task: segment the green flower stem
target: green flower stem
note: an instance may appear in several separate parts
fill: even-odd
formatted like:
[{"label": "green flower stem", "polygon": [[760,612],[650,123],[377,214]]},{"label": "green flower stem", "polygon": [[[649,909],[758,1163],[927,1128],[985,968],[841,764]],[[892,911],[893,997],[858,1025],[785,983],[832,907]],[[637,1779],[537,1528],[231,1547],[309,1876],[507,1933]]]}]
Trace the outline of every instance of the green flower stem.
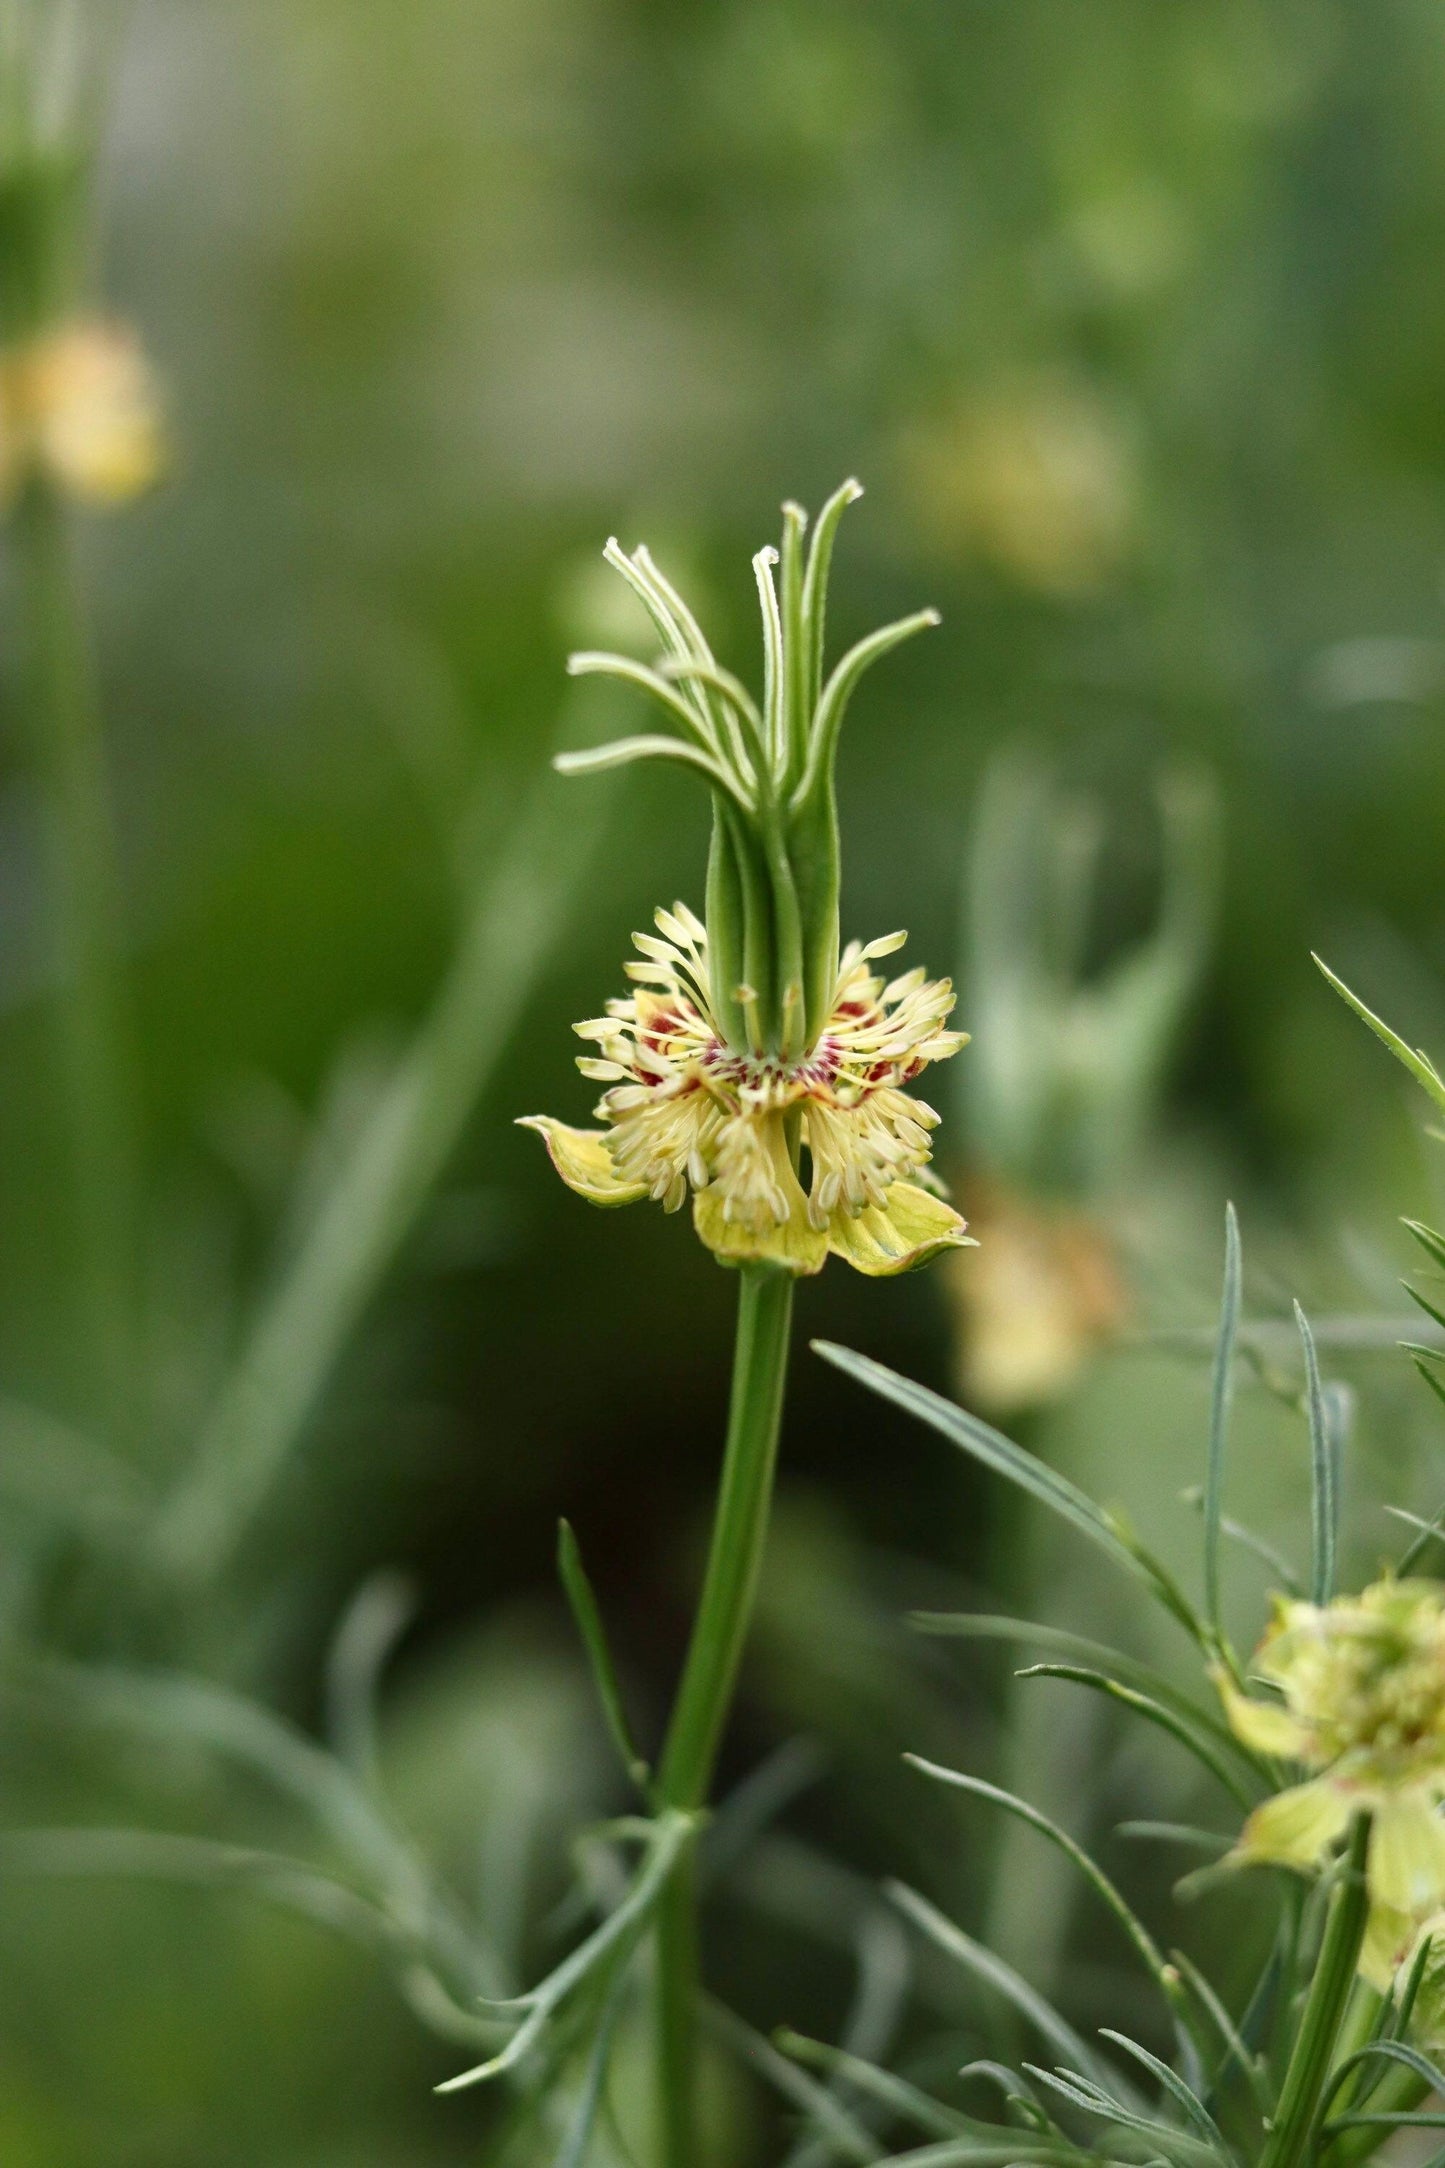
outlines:
[{"label": "green flower stem", "polygon": [[22,618],[23,690],[39,773],[46,842],[50,956],[58,1003],[60,1094],[69,1133],[83,1323],[97,1394],[113,1422],[131,1413],[136,1370],[136,1292],[133,1268],[138,1221],[133,1067],[115,958],[118,891],[99,710],[82,615],[69,516],[53,487],[38,478],[25,487],[12,524]]},{"label": "green flower stem", "polygon": [[1371,1822],[1363,1812],[1353,1820],[1338,1885],[1333,1895],[1318,1960],[1293,2047],[1273,2125],[1260,2160],[1260,2168],[1297,2168],[1311,2156],[1319,2106],[1352,1990],[1369,1908],[1366,1870]]},{"label": "green flower stem", "polygon": [[[793,1278],[769,1266],[742,1266],[729,1419],[723,1467],[704,1586],[657,1779],[660,1805],[696,1813],[707,1802],[719,1741],[731,1703],[760,1571],[770,1512],[789,1346]],[[690,1847],[679,1861],[660,1902],[658,1918],[658,2061],[663,2156],[668,2168],[697,2168],[695,2121],[699,1982],[695,1858]]]}]

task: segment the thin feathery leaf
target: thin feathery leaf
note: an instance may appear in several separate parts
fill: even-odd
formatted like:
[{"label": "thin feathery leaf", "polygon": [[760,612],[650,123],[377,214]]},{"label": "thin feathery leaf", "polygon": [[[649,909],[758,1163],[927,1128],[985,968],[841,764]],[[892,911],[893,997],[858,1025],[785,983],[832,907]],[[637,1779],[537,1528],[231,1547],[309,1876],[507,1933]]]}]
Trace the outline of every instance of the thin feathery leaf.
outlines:
[{"label": "thin feathery leaf", "polygon": [[909,1753],[904,1760],[931,1779],[968,1792],[997,1805],[1038,1831],[1070,1859],[1114,1916],[1163,1993],[1172,2013],[1177,2004],[1172,1975],[1152,1937],[1109,1877],[1072,1837],[1040,1810],[1010,1792],[965,1772],[956,1771]]},{"label": "thin feathery leaf", "polygon": [[474,2049],[497,2038],[498,2022],[464,2007],[441,1979],[441,1972],[453,1973],[454,1947],[428,1946],[423,1924],[303,1861],[283,1854],[227,1844],[213,1839],[140,1829],[87,1826],[74,1828],[17,1829],[0,1835],[0,1874],[65,1879],[122,1879],[241,1891],[381,1954],[393,1967],[401,1992],[429,2028],[453,2043]]},{"label": "thin feathery leaf", "polygon": [[1051,2073],[1034,2064],[1023,2065],[1028,2072],[1083,2113],[1146,2136],[1176,2168],[1201,2168],[1204,2163],[1230,2164],[1232,2158],[1227,2149],[1193,2136],[1156,2116],[1127,2108],[1105,2089],[1093,2087],[1069,2072]]},{"label": "thin feathery leaf", "polygon": [[819,2042],[785,2027],[774,2033],[774,2043],[782,2055],[846,2080],[855,2089],[902,2120],[913,2122],[919,2129],[938,2138],[976,2134],[977,2127],[972,2120],[945,2106],[907,2081],[846,2050]]},{"label": "thin feathery leaf", "polygon": [[1408,2128],[1445,2129],[1445,2112],[1432,2111],[1414,2112],[1384,2111],[1364,2111],[1342,2114],[1321,2125],[1320,2136],[1327,2141],[1347,2130],[1370,2128],[1389,2130]]},{"label": "thin feathery leaf", "polygon": [[1234,1352],[1241,1305],[1242,1261],[1238,1218],[1232,1201],[1226,1205],[1225,1261],[1219,1332],[1212,1379],[1208,1451],[1203,1499],[1204,1523],[1204,1614],[1217,1640],[1222,1640],[1220,1552],[1222,1521],[1223,1480],[1234,1370]]},{"label": "thin feathery leaf", "polygon": [[1302,1307],[1296,1301],[1294,1312],[1304,1351],[1306,1378],[1306,1401],[1311,1449],[1312,1601],[1319,1606],[1328,1603],[1334,1591],[1339,1517],[1336,1444],[1326,1407],[1313,1335]]},{"label": "thin feathery leaf", "polygon": [[1038,2163],[1040,2168],[1097,2168],[1099,2153],[1059,2139],[1047,2144],[1029,2140],[1015,2130],[992,2142],[969,2139],[946,2140],[902,2153],[875,2156],[876,2168],[1013,2168]]},{"label": "thin feathery leaf", "polygon": [[1432,1541],[1445,1542],[1445,1506],[1433,1520],[1428,1521],[1402,1508],[1386,1506],[1384,1510],[1393,1517],[1416,1529],[1418,1533],[1403,1555],[1395,1570],[1399,1578],[1404,1578],[1409,1574]]},{"label": "thin feathery leaf", "polygon": [[1438,1267],[1445,1271],[1445,1235],[1421,1222],[1407,1217],[1402,1220],[1402,1224]]},{"label": "thin feathery leaf", "polygon": [[1439,1351],[1426,1351],[1412,1346],[1408,1351],[1417,1371],[1436,1398],[1445,1404],[1445,1379],[1442,1379],[1436,1366],[1442,1361]]},{"label": "thin feathery leaf", "polygon": [[1058,2132],[1058,2126],[1040,2103],[1022,2075],[1005,2065],[986,2058],[978,2058],[961,2067],[958,2073],[960,2081],[982,2078],[996,2085],[1004,2097],[1006,2107],[1014,2111],[1025,2126],[1039,2131]]},{"label": "thin feathery leaf", "polygon": [[1077,1683],[1104,1694],[1169,1733],[1224,1786],[1247,1813],[1257,1801],[1221,1751],[1226,1747],[1254,1766],[1254,1758],[1201,1711],[1168,1706],[1146,1693],[1090,1667],[1047,1661],[1024,1669],[1015,1675],[1021,1678],[1054,1678]]},{"label": "thin feathery leaf", "polygon": [[1100,2035],[1137,2061],[1156,2078],[1159,2083],[1181,2108],[1205,2142],[1227,2156],[1228,2148],[1217,2123],[1202,2101],[1171,2067],[1128,2036],[1111,2028],[1101,2027]]},{"label": "thin feathery leaf", "polygon": [[1258,2111],[1266,2119],[1272,2114],[1274,2102],[1261,2060],[1252,2053],[1219,1994],[1197,1965],[1183,1951],[1175,1950],[1170,1953],[1172,1962],[1219,2034],[1227,2051],[1225,2059],[1216,2069],[1212,2078],[1211,2095],[1217,2094],[1226,2082],[1232,2067],[1237,2067],[1248,2082]]},{"label": "thin feathery leaf", "polygon": [[1417,1287],[1402,1280],[1401,1284],[1407,1296],[1438,1326],[1445,1330],[1445,1314],[1437,1304],[1433,1302]]},{"label": "thin feathery leaf", "polygon": [[1134,1689],[1184,1718],[1203,1723],[1218,1745],[1239,1753],[1238,1744],[1224,1725],[1198,1709],[1195,1703],[1155,1668],[1118,1649],[1060,1627],[989,1614],[918,1612],[910,1615],[909,1623],[918,1631],[942,1638],[987,1639],[1011,1642],[1041,1650],[1065,1666],[1081,1666]]},{"label": "thin feathery leaf", "polygon": [[416,1612],[416,1591],[405,1577],[387,1569],[370,1576],[354,1596],[334,1637],[328,1658],[326,1677],[327,1732],[338,1755],[372,1793],[380,1793],[377,1734],[377,1707],[381,1674]]},{"label": "thin feathery leaf", "polygon": [[1234,1836],[1209,1831],[1194,1825],[1161,1820],[1133,1819],[1115,1824],[1115,1835],[1128,1839],[1174,1843],[1218,1854],[1227,1851],[1235,1841]]},{"label": "thin feathery leaf", "polygon": [[938,1948],[1010,2004],[1058,2055],[1100,2076],[1108,2075],[1107,2067],[1086,2041],[1034,1987],[993,1951],[975,1941],[920,1894],[900,1882],[884,1883],[885,1894]]},{"label": "thin feathery leaf", "polygon": [[[1222,1513],[1219,1520],[1219,1533],[1264,1564],[1277,1584],[1289,1594],[1298,1595],[1302,1593],[1302,1581],[1298,1571],[1279,1549],[1246,1525]],[[1202,1486],[1190,1486],[1181,1495],[1183,1502],[1199,1510],[1203,1511],[1204,1495]]]},{"label": "thin feathery leaf", "polygon": [[1316,953],[1312,959],[1328,982],[1427,1092],[1440,1110],[1445,1111],[1445,1081],[1423,1050],[1411,1048],[1332,972]]},{"label": "thin feathery leaf", "polygon": [[649,1797],[651,1769],[635,1745],[625,1711],[621,1691],[597,1601],[572,1526],[564,1517],[559,1523],[557,1564],[559,1575],[580,1636],[611,1737],[628,1776],[645,1798]]},{"label": "thin feathery leaf", "polygon": [[1321,2118],[1341,2085],[1351,2072],[1373,2061],[1401,2065],[1423,2080],[1433,2093],[1445,2093],[1445,2073],[1434,2060],[1403,2040],[1383,2037],[1368,2042],[1345,2058],[1331,2071],[1328,2089],[1321,2101]]},{"label": "thin feathery leaf", "polygon": [[822,1358],[942,1434],[955,1445],[1041,1501],[1085,1535],[1135,1579],[1141,1581],[1197,1642],[1206,1643],[1203,1623],[1162,1567],[1121,1531],[1118,1522],[1064,1476],[968,1412],[874,1360],[831,1342],[814,1340],[811,1347]]},{"label": "thin feathery leaf", "polygon": [[630,1890],[602,1924],[536,1987],[503,2007],[528,2012],[516,2033],[500,2053],[433,2088],[438,2094],[450,2094],[499,2076],[525,2058],[562,2002],[627,1940],[639,1935],[671,1872],[681,1846],[693,1826],[694,1816],[669,1811],[648,1828],[649,1852]]},{"label": "thin feathery leaf", "polygon": [[879,2161],[879,2143],[858,2120],[847,2112],[829,2091],[730,2010],[711,1997],[704,2001],[704,2012],[709,2028],[791,2103],[799,2108],[847,2159],[864,2165]]},{"label": "thin feathery leaf", "polygon": [[625,1968],[620,1967],[605,1996],[574,2113],[552,2168],[583,2168],[590,2149],[603,2096],[615,2028],[627,1985]]}]

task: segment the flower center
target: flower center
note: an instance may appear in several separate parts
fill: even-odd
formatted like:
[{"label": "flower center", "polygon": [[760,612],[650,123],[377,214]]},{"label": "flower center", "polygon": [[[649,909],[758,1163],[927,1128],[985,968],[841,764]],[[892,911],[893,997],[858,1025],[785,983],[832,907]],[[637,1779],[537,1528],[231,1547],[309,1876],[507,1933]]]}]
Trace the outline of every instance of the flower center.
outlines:
[{"label": "flower center", "polygon": [[699,1058],[708,1075],[737,1092],[741,1097],[765,1104],[780,1104],[814,1090],[827,1089],[835,1082],[842,1064],[842,1053],[835,1040],[825,1032],[807,1054],[791,1062],[773,1054],[738,1053],[714,1036],[703,1049]]},{"label": "flower center", "polygon": [[1424,1644],[1392,1633],[1340,1636],[1322,1652],[1320,1671],[1310,1701],[1321,1744],[1333,1755],[1362,1750],[1390,1755],[1408,1752],[1427,1742],[1437,1745],[1445,1728],[1445,1661],[1433,1638]]}]

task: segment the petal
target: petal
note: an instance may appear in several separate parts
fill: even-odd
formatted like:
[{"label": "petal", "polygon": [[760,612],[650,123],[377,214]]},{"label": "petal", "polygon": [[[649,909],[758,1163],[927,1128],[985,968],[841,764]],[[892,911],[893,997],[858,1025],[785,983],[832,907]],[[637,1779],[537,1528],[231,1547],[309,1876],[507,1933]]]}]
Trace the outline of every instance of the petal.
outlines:
[{"label": "petal", "polygon": [[1312,1869],[1347,1828],[1353,1809],[1351,1799],[1327,1779],[1317,1779],[1286,1790],[1265,1801],[1248,1817],[1234,1850],[1227,1856],[1232,1864],[1273,1863]]},{"label": "petal", "polygon": [[1368,1877],[1372,1899],[1387,1908],[1420,1916],[1445,1906],[1445,1827],[1431,1794],[1420,1788],[1381,1798],[1376,1807],[1368,1864]]},{"label": "petal", "polygon": [[1389,1992],[1397,1970],[1410,1952],[1416,1937],[1416,1917],[1373,1902],[1368,1917],[1357,1968],[1368,1983],[1382,1994]]},{"label": "petal", "polygon": [[623,1182],[617,1175],[608,1146],[608,1132],[577,1130],[546,1116],[519,1118],[518,1125],[536,1130],[543,1137],[554,1166],[568,1187],[593,1203],[605,1207],[621,1206],[641,1199],[648,1195],[647,1184]]},{"label": "petal", "polygon": [[1240,1691],[1222,1668],[1212,1673],[1231,1731],[1247,1746],[1260,1753],[1294,1759],[1301,1757],[1307,1738],[1305,1728],[1289,1710],[1280,1705],[1255,1701]]},{"label": "petal", "polygon": [[893,1275],[924,1264],[945,1249],[974,1245],[962,1218],[950,1206],[912,1183],[897,1181],[889,1187],[884,1205],[867,1208],[854,1218],[843,1208],[832,1214],[827,1233],[829,1249],[868,1277]]},{"label": "petal", "polygon": [[694,1195],[694,1226],[699,1237],[724,1265],[768,1261],[796,1275],[812,1275],[821,1270],[828,1253],[827,1233],[812,1227],[800,1189],[788,1219],[780,1224],[772,1220],[760,1232],[741,1219],[729,1220],[725,1217],[726,1197],[720,1184],[714,1182]]}]

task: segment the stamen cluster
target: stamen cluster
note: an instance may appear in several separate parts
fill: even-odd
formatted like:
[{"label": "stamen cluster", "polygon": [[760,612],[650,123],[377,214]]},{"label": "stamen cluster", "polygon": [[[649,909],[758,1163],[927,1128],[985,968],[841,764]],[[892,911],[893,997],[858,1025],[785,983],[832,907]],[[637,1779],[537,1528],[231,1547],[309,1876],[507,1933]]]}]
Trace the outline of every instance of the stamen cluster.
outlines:
[{"label": "stamen cluster", "polygon": [[[847,948],[840,962],[831,1009],[815,1041],[794,1060],[755,1045],[740,1052],[725,1041],[715,1013],[706,928],[685,904],[655,914],[658,933],[633,936],[640,958],[624,967],[638,989],[574,1028],[599,1051],[578,1061],[584,1075],[607,1086],[595,1112],[609,1126],[589,1139],[604,1152],[614,1191],[606,1200],[597,1195],[600,1162],[591,1158],[583,1191],[602,1202],[649,1196],[674,1212],[693,1194],[698,1229],[711,1248],[731,1258],[766,1257],[802,1272],[818,1270],[831,1247],[865,1270],[896,1270],[966,1239],[962,1220],[930,1189],[908,1179],[925,1173],[938,1114],[904,1090],[929,1063],[949,1058],[966,1040],[945,1026],[954,1001],[951,986],[915,970],[886,983],[869,966],[902,946],[902,933]],[[566,1179],[582,1133],[536,1119]],[[737,992],[745,1015],[752,1007],[749,988]]]}]

